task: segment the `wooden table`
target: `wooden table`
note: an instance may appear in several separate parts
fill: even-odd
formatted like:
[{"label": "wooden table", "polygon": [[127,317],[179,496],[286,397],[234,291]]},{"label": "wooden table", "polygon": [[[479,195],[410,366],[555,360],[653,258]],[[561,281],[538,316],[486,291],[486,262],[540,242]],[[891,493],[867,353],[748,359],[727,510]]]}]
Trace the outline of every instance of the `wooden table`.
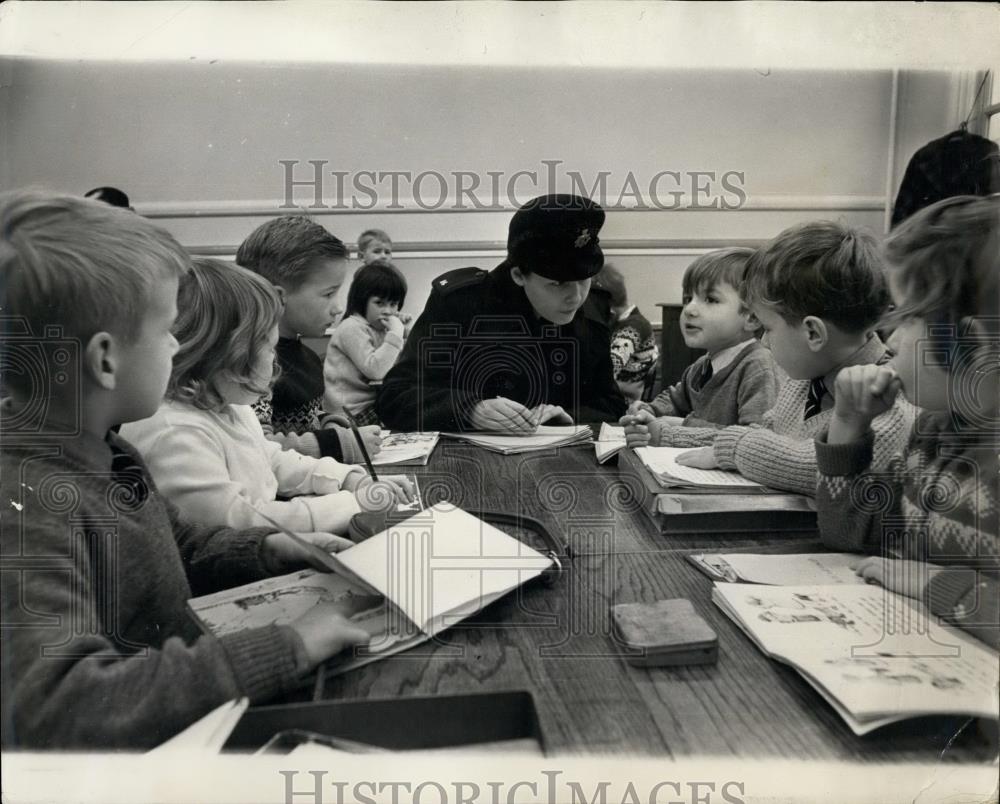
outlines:
[{"label": "wooden table", "polygon": [[[711,582],[684,560],[684,551],[694,548],[741,548],[789,552],[815,549],[817,544],[771,535],[669,538],[659,534],[631,497],[615,466],[597,466],[591,448],[579,447],[506,458],[470,446],[441,443],[428,467],[416,470],[428,505],[443,498],[464,507],[524,512],[561,534],[574,552],[566,574],[551,588],[536,582],[513,593],[422,647],[326,681],[323,697],[354,698],[449,694],[527,689],[533,693],[548,751],[557,754],[597,753],[678,757],[697,755],[869,761],[984,761],[991,750],[971,735],[946,745],[957,729],[955,720],[924,720],[890,727],[859,739],[795,671],[764,656],[710,600]],[[618,654],[610,636],[610,607],[615,603],[687,597],[719,635],[720,657],[714,666],[645,669],[629,666]]]}]

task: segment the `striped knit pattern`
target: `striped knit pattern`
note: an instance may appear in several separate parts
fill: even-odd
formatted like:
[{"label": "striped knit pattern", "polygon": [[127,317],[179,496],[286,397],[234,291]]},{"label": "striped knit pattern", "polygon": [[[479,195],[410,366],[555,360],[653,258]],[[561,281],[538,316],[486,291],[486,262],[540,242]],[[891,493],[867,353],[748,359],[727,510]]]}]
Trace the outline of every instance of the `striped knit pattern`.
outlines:
[{"label": "striped knit pattern", "polygon": [[909,444],[881,472],[873,468],[873,434],[869,432],[857,442],[834,445],[827,444],[825,431],[815,442],[820,476],[817,497],[818,516],[823,542],[834,549],[897,556],[953,568],[934,577],[928,586],[927,601],[934,613],[949,617],[997,647],[1000,642],[1000,585],[996,584],[1000,563],[1000,518],[998,514],[999,468],[996,445],[971,445],[960,442],[945,415],[924,413],[920,416]]}]

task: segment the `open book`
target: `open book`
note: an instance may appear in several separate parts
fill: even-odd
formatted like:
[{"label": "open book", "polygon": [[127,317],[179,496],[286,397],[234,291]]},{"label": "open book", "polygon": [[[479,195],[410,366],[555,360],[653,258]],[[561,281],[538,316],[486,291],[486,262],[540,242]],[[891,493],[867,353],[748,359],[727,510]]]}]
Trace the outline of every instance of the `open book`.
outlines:
[{"label": "open book", "polygon": [[371,635],[370,644],[327,665],[330,673],[339,673],[408,649],[477,612],[500,597],[555,566],[555,560],[454,506],[442,504],[425,510],[334,556],[337,572],[325,573],[305,570],[193,599],[188,603],[195,614],[211,632],[220,635],[270,624],[287,624],[316,605],[358,598],[364,610],[351,619]]},{"label": "open book", "polygon": [[743,477],[739,473],[717,469],[706,470],[685,466],[677,462],[676,458],[681,454],[691,450],[687,448],[661,447],[639,447],[634,451],[647,468],[660,482],[663,486],[688,489],[701,489],[712,491],[736,489],[742,491],[766,491],[765,487],[761,484]]},{"label": "open book", "polygon": [[392,432],[382,431],[381,451],[372,457],[372,463],[376,466],[424,466],[428,464],[431,455],[439,440],[440,434],[436,432]]},{"label": "open book", "polygon": [[506,455],[537,451],[558,447],[590,442],[592,435],[591,428],[587,425],[539,425],[533,434],[510,434],[487,432],[441,433],[442,436],[455,439],[482,447],[486,449]]},{"label": "open book", "polygon": [[941,627],[923,604],[872,585],[751,586],[744,584],[715,583],[712,599],[764,653],[797,669],[859,736],[898,720],[929,715],[956,715],[998,719],[998,654],[962,631]]},{"label": "open book", "polygon": [[624,426],[611,425],[605,422],[601,426],[595,446],[595,450],[598,463],[603,464],[626,447],[626,438]]},{"label": "open book", "polygon": [[694,553],[684,556],[697,568],[714,580],[736,583],[789,586],[802,585],[865,584],[865,580],[858,576],[852,568],[852,564],[864,557],[858,554],[830,552],[806,554],[770,554],[738,553],[720,554]]}]

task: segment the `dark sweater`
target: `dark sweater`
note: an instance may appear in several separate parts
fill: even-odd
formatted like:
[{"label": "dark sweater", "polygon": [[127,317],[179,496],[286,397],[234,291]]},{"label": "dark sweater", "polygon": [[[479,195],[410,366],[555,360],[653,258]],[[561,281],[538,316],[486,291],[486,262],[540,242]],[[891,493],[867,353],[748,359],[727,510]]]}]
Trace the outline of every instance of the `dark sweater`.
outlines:
[{"label": "dark sweater", "polygon": [[698,382],[705,365],[710,359],[709,355],[703,355],[685,369],[679,382],[659,394],[650,405],[658,416],[675,416],[684,418],[683,426],[675,426],[660,418],[649,423],[651,446],[696,447],[712,444],[720,429],[727,426],[759,424],[775,402],[783,374],[773,361],[770,350],[755,340],[739,352],[731,362],[715,373],[703,387]]},{"label": "dark sweater", "polygon": [[7,747],[146,750],[170,737],[227,700],[246,695],[256,703],[295,685],[298,637],[287,627],[270,626],[218,638],[202,634],[186,612],[188,598],[267,576],[259,551],[269,528],[238,532],[223,528],[198,528],[180,524],[172,507],[157,491],[140,457],[127,442],[110,432],[105,440],[85,435],[73,439],[20,441],[5,434],[2,462],[2,590],[2,746]]},{"label": "dark sweater", "polygon": [[276,348],[276,358],[281,372],[272,389],[271,397],[261,400],[252,406],[268,438],[281,444],[284,449],[291,449],[312,457],[331,457],[339,462],[352,464],[360,463],[362,459],[351,431],[347,428],[323,422],[325,415],[322,409],[324,390],[323,362],[319,355],[297,338],[281,337]]}]

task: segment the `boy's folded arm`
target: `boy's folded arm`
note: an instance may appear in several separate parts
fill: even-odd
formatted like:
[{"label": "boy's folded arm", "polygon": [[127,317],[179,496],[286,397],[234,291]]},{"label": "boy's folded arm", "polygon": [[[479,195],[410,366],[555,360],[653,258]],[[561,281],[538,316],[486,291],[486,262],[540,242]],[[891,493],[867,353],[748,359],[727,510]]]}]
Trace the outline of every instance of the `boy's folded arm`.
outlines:
[{"label": "boy's folded arm", "polygon": [[925,591],[925,600],[931,612],[960,627],[995,649],[1000,650],[1000,579],[994,574],[989,574],[969,568],[959,567],[945,567],[931,577]]},{"label": "boy's folded arm", "polygon": [[245,695],[257,703],[292,688],[299,674],[295,651],[295,635],[289,628],[272,626],[246,631],[220,640],[206,635],[190,642],[173,635],[155,647],[124,642],[123,636],[109,637],[102,627],[87,635],[64,633],[74,623],[101,623],[104,613],[93,603],[97,594],[85,569],[78,567],[71,577],[62,570],[50,574],[32,573],[29,588],[23,588],[23,577],[12,579],[4,594],[5,614],[23,594],[32,607],[56,614],[60,624],[11,629],[5,634],[4,745],[43,748],[117,748],[135,750],[155,747],[227,700]]},{"label": "boy's folded arm", "polygon": [[815,497],[817,477],[815,450],[812,440],[797,439],[777,434],[772,430],[759,426],[731,426],[719,430],[713,442],[714,453],[720,468],[739,471],[744,477],[772,488],[791,491]]}]

